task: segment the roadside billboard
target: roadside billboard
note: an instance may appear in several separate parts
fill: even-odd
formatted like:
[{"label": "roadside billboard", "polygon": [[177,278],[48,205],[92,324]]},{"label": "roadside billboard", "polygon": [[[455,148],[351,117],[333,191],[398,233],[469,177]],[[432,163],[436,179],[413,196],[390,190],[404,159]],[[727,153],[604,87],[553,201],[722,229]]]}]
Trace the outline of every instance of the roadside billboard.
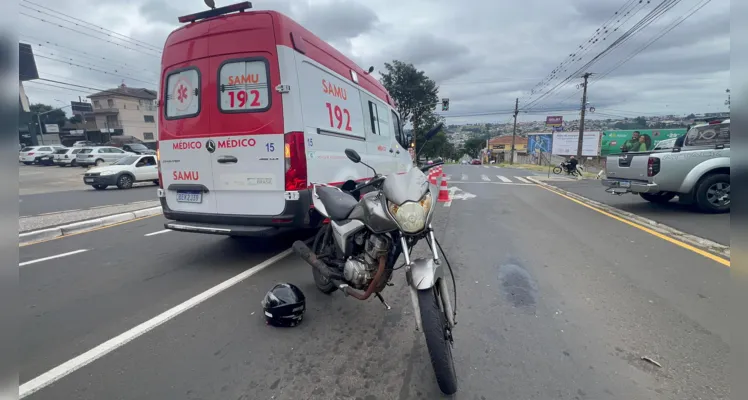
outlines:
[{"label": "roadside billboard", "polygon": [[563,125],[563,116],[548,116],[546,119],[546,126],[553,127],[558,127]]},{"label": "roadside billboard", "polygon": [[[552,140],[552,154],[557,155],[577,155],[579,132],[554,132]],[[600,149],[600,142],[601,132],[597,131],[585,131],[583,137],[582,156],[595,156],[599,155]]]},{"label": "roadside billboard", "polygon": [[528,152],[531,153],[550,153],[552,149],[553,134],[549,133],[544,133],[540,134],[528,134]]},{"label": "roadside billboard", "polygon": [[[641,143],[643,143],[647,150],[651,150],[658,143],[663,140],[675,138],[685,134],[687,130],[684,128],[676,129],[630,130],[623,130],[603,131],[601,143],[601,156],[606,156],[612,154],[621,154],[624,146],[630,149],[630,150],[637,146],[636,150],[641,150]],[[640,139],[636,140],[633,139],[634,132],[639,132]]]}]

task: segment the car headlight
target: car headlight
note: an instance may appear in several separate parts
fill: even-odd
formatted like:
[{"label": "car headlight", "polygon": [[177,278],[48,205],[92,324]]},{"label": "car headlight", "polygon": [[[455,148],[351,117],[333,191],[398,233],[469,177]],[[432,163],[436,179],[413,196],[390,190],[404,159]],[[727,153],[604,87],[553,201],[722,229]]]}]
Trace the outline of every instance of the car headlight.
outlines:
[{"label": "car headlight", "polygon": [[422,231],[425,227],[428,214],[431,208],[432,202],[431,193],[427,193],[422,199],[417,202],[407,202],[401,205],[397,205],[388,201],[388,206],[390,213],[394,216],[396,221],[402,230],[407,233],[414,233]]},{"label": "car headlight", "polygon": [[104,171],[100,173],[100,176],[107,176],[115,174],[115,171],[114,171],[108,170],[110,171]]}]

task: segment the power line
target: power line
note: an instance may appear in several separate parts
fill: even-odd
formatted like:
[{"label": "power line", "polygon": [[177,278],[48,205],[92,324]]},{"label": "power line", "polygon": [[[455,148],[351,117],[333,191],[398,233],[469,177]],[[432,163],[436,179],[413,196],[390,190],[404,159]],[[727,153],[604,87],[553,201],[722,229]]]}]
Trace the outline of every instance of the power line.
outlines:
[{"label": "power line", "polygon": [[620,62],[612,68],[601,75],[598,81],[617,69],[650,46],[682,23],[702,8],[708,4],[712,0],[704,0],[703,2],[698,4],[691,9],[688,13],[677,20],[669,26],[664,28],[660,33],[647,43],[636,50],[628,57]]},{"label": "power line", "polygon": [[682,0],[664,0],[661,4],[657,5],[654,9],[627,31],[612,44],[599,53],[592,59],[550,90],[537,99],[525,106],[526,107],[535,104],[555,91],[558,87],[567,82],[574,76],[583,70],[588,68],[604,57],[615,49],[620,46],[642,30],[654,22],[660,19],[664,14]]},{"label": "power line", "polygon": [[122,78],[132,79],[133,80],[149,84],[154,86],[158,86],[157,84],[152,82],[146,81],[129,76],[113,73],[96,68],[92,67],[71,62],[72,61],[62,60],[37,54],[33,56],[37,57],[67,64],[81,68],[99,72],[105,74],[114,76],[118,76]]},{"label": "power line", "polygon": [[[114,31],[91,23],[83,20],[63,13],[33,2],[28,0],[21,0],[24,2],[32,5],[36,7],[50,11],[56,14],[50,14],[22,5],[21,6],[35,11],[61,19],[60,15],[73,20],[81,22],[99,29],[99,30],[113,34],[121,37],[121,40],[127,40],[135,44],[139,43],[149,47],[156,51],[161,52],[161,49],[157,46],[148,43]],[[74,23],[70,21],[65,22]],[[108,34],[108,36],[112,36]]]},{"label": "power line", "polygon": [[70,52],[79,53],[75,56],[82,56],[93,60],[106,62],[106,63],[118,66],[120,68],[125,68],[140,72],[146,72],[152,74],[157,73],[152,70],[144,68],[139,69],[121,61],[108,58],[87,53],[87,52],[67,47],[58,44],[50,41],[31,37],[30,36],[22,35],[22,41],[24,41],[39,47],[44,47],[49,50],[45,51],[54,51],[48,44],[65,50],[58,50],[62,52]]},{"label": "power line", "polygon": [[[579,49],[572,53],[553,70],[542,80],[531,89],[530,94],[532,97],[536,90],[541,90],[549,85],[558,72],[565,72],[577,56],[577,61],[581,61],[582,56],[586,54],[589,50],[595,46],[600,39],[604,40],[635,15],[638,11],[631,14],[636,6],[636,0],[630,0],[623,5],[595,31],[595,33],[581,45],[579,45]],[[616,27],[608,26],[611,21],[617,17],[615,16],[619,16],[617,23],[620,24]],[[625,11],[623,24],[621,23],[620,15]],[[603,34],[608,34],[603,36],[598,37],[601,33],[601,29]],[[644,0],[639,0],[638,3],[642,4]],[[627,10],[630,5],[635,6]],[[649,4],[649,0],[646,2]]]},{"label": "power line", "polygon": [[[127,78],[154,85],[154,83],[144,80],[138,78],[134,75],[130,74],[129,71],[120,71],[115,67],[103,66],[87,63],[81,63],[80,66],[99,72],[106,71],[105,73]],[[34,56],[64,63],[70,63],[76,60],[71,57],[59,54],[51,53],[48,54],[36,52]],[[50,56],[61,57],[63,59],[53,58]],[[111,70],[114,72],[109,72],[106,70]]]},{"label": "power line", "polygon": [[93,36],[88,33],[84,32],[68,27],[61,25],[58,23],[46,20],[45,19],[21,12],[20,13],[21,15],[41,21],[48,24],[52,25],[84,35],[87,37],[103,41],[123,48],[141,53],[149,56],[157,58],[161,56],[156,54],[146,52],[138,49],[123,45],[110,40],[95,36]]}]

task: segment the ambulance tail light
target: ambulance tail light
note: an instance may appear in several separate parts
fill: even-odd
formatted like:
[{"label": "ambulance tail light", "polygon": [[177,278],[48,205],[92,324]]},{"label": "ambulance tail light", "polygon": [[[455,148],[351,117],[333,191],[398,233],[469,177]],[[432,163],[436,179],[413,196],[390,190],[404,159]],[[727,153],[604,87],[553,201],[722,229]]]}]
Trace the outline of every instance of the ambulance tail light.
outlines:
[{"label": "ambulance tail light", "polygon": [[307,176],[307,168],[304,141],[304,136],[303,132],[292,132],[284,135],[284,150],[285,172],[285,191],[295,191],[307,189],[308,185]]},{"label": "ambulance tail light", "polygon": [[157,165],[158,177],[158,182],[159,188],[163,189],[163,183],[161,167],[160,152],[160,146],[158,146],[156,152]]}]

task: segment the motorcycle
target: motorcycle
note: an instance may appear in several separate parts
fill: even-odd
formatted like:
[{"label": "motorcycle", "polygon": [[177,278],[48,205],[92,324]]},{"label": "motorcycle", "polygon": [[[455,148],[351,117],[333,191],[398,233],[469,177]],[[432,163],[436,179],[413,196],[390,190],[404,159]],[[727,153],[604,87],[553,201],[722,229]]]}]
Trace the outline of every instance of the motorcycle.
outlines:
[{"label": "motorcycle", "polygon": [[553,173],[556,174],[560,174],[565,171],[567,175],[576,176],[581,173],[578,171],[583,169],[583,166],[582,166],[578,164],[576,169],[571,171],[570,171],[566,168],[567,164],[567,162],[563,161],[553,168]]},{"label": "motorcycle", "polygon": [[[370,166],[363,162],[356,150],[346,149],[345,154],[350,161],[363,164],[374,172],[374,177],[346,191],[334,186],[313,183],[313,203],[316,210],[328,221],[317,234],[311,248],[302,241],[295,241],[293,251],[313,267],[312,272],[316,287],[326,295],[340,289],[345,295],[361,300],[376,296],[387,309],[391,309],[380,293],[388,286],[392,286],[391,279],[394,271],[404,268],[414,310],[416,330],[424,333],[432,364],[440,390],[449,396],[457,391],[456,375],[452,354],[454,328],[456,324],[456,309],[452,306],[445,277],[444,264],[450,272],[456,303],[456,286],[452,269],[435,235],[431,222],[435,212],[438,189],[429,183],[424,172],[444,162],[415,167],[404,174],[380,175]],[[427,241],[431,255],[426,258],[411,258],[412,248],[423,239]],[[427,140],[432,137],[443,127],[439,124],[425,135]],[[396,267],[400,254],[404,259],[404,263]]]}]

